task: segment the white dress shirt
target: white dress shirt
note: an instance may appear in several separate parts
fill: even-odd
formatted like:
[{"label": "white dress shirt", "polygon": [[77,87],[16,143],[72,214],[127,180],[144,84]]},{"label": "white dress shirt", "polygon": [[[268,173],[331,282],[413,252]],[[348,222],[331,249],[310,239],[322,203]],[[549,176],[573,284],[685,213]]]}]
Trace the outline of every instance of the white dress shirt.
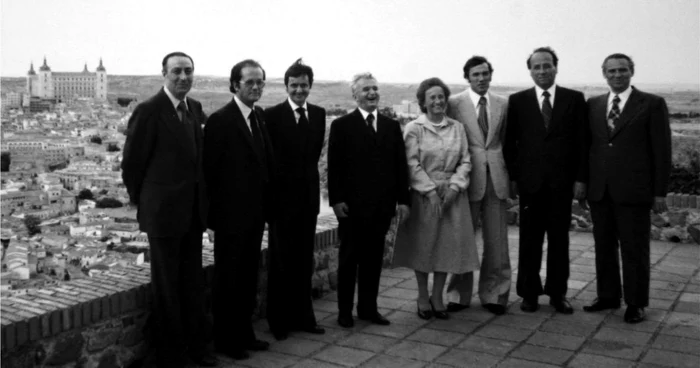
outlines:
[{"label": "white dress shirt", "polygon": [[611,90],[608,96],[607,109],[606,116],[608,116],[612,108],[614,96],[616,95],[620,98],[620,102],[618,104],[620,112],[621,113],[632,91],[632,87],[628,86],[626,90],[618,94],[617,94]]},{"label": "white dress shirt", "polygon": [[242,102],[238,97],[237,95],[234,95],[234,99],[236,103],[241,111],[242,115],[246,120],[246,123],[252,135],[252,130],[250,120],[249,118],[250,114],[253,110]]},{"label": "white dress shirt", "polygon": [[301,107],[304,109],[304,113],[307,119],[307,121],[311,121],[309,120],[308,111],[308,107],[306,102],[305,101],[303,106],[298,106],[298,105],[294,103],[290,97],[288,97],[288,102],[293,110],[296,121],[298,123],[300,118],[300,114],[296,111],[299,107]]},{"label": "white dress shirt", "polygon": [[373,127],[376,133],[377,129],[377,125],[378,119],[377,110],[374,110],[374,111],[370,113],[358,107],[358,109],[361,113],[366,124],[368,114],[369,115],[373,115],[374,117]]},{"label": "white dress shirt", "polygon": [[469,88],[469,94],[478,118],[479,116],[479,101],[481,97],[484,97],[486,99],[486,103],[487,121],[490,121],[491,119],[490,105],[490,101],[488,92],[486,93],[482,96],[472,90],[473,89]]},{"label": "white dress shirt", "polygon": [[166,85],[163,88],[166,94],[173,105],[179,119],[182,121],[181,111],[177,109],[181,101],[184,101],[186,109],[189,111],[189,109],[186,96],[184,100],[181,100],[177,99],[168,89]]},{"label": "white dress shirt", "polygon": [[[549,99],[553,110],[554,107],[555,99],[556,84],[553,84],[550,88],[546,90],[550,95]],[[540,108],[541,110],[544,100],[544,96],[542,95],[545,90],[536,85],[535,87],[538,100]]]}]

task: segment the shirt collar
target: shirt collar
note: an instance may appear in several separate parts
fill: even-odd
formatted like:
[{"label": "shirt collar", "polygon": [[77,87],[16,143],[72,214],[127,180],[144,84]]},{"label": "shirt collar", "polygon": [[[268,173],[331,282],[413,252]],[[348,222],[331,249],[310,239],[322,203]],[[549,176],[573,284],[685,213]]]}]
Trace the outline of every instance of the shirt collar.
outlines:
[{"label": "shirt collar", "polygon": [[[550,95],[550,102],[552,102],[552,104],[554,99],[556,88],[556,84],[553,84],[551,87],[546,90]],[[542,95],[545,90],[540,87],[536,85],[535,84],[536,94],[538,98],[538,99],[542,99],[544,97]]]},{"label": "shirt collar", "polygon": [[629,98],[631,94],[632,90],[631,84],[626,90],[622,92],[617,94],[611,90],[610,91],[608,98],[608,105],[612,104],[612,101],[615,95],[619,96],[620,100],[620,104],[623,105]]},{"label": "shirt collar", "polygon": [[246,105],[239,99],[237,95],[234,95],[234,99],[240,110],[244,118],[248,119],[249,116],[252,110],[251,108]]},{"label": "shirt collar", "polygon": [[371,114],[372,115],[374,116],[375,120],[376,123],[377,119],[377,110],[375,110],[371,113],[368,112],[359,107],[358,108],[358,109],[362,115],[364,120],[366,121],[367,120],[367,116]]},{"label": "shirt collar", "polygon": [[168,89],[166,85],[163,88],[166,94],[176,110],[177,110],[180,102],[184,100],[186,108],[189,110],[187,102],[187,97],[184,98],[186,99],[181,100],[177,99]]},{"label": "shirt collar", "polygon": [[479,101],[482,96],[486,99],[486,105],[489,106],[490,104],[489,94],[488,92],[483,95],[483,96],[473,91],[470,86],[470,88],[468,89],[470,97],[475,106],[478,106]]},{"label": "shirt collar", "polygon": [[293,111],[297,112],[296,111],[297,108],[301,107],[306,111],[308,111],[308,109],[306,101],[304,102],[303,106],[300,106],[293,102],[291,98],[289,96],[288,98],[288,102],[290,105]]}]

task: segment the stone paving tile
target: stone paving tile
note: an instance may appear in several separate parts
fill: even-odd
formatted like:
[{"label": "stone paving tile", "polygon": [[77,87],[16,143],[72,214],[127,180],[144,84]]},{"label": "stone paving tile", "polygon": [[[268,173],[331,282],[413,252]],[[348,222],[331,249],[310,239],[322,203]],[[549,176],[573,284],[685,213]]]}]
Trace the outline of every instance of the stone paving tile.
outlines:
[{"label": "stone paving tile", "polygon": [[685,281],[672,281],[654,280],[650,280],[650,289],[659,289],[663,290],[682,291],[685,286]]},{"label": "stone paving tile", "polygon": [[385,352],[385,354],[401,357],[414,360],[419,360],[428,362],[433,360],[449,349],[443,346],[431,344],[423,342],[411,341],[404,341],[388,348]]},{"label": "stone paving tile", "polygon": [[286,367],[300,360],[300,358],[295,356],[268,351],[264,352],[253,352],[248,360],[238,361],[237,364],[255,368],[269,368]]},{"label": "stone paving tile", "polygon": [[455,367],[493,367],[502,359],[497,356],[488,354],[457,349],[454,349],[439,357],[436,362]]},{"label": "stone paving tile", "polygon": [[582,352],[587,353],[635,361],[640,357],[644,350],[644,346],[639,346],[618,340],[600,340],[594,339],[589,341],[582,351]]},{"label": "stone paving tile", "polygon": [[552,364],[556,365],[560,365],[567,361],[573,355],[572,351],[544,347],[526,344],[523,344],[511,353],[512,357]]},{"label": "stone paving tile", "polygon": [[360,333],[355,333],[335,343],[338,345],[355,348],[363,350],[367,350],[375,353],[383,351],[388,347],[395,344],[399,341],[398,339],[382,336]]},{"label": "stone paving tile", "polygon": [[420,329],[414,333],[405,338],[408,340],[412,340],[427,343],[440,345],[447,346],[453,346],[465,339],[465,334],[453,332],[437,330],[425,328],[424,329]]},{"label": "stone paving tile", "polygon": [[499,356],[504,356],[516,347],[518,343],[510,341],[495,339],[471,335],[464,341],[457,346],[457,348],[478,352],[493,354]]},{"label": "stone paving tile", "polygon": [[458,312],[450,313],[450,319],[458,319],[471,321],[478,322],[485,322],[494,318],[493,314],[489,312],[479,305],[475,306],[471,306],[467,309]]},{"label": "stone paving tile", "polygon": [[700,356],[700,340],[680,337],[665,335],[661,334],[656,336],[652,346],[654,348],[664,350],[668,350]]},{"label": "stone paving tile", "polygon": [[[377,297],[377,303],[378,307],[383,308],[392,309],[396,309],[403,305],[404,304],[408,303],[409,301],[402,299],[390,298],[382,296]],[[412,304],[415,304],[415,301],[412,301]]]},{"label": "stone paving tile", "polygon": [[679,301],[675,306],[673,310],[676,312],[690,313],[694,313],[700,311],[700,303],[695,302],[691,302]]},{"label": "stone paving tile", "polygon": [[504,361],[498,364],[496,368],[552,368],[558,366],[547,364],[541,362],[537,362],[520,359],[513,358],[509,358]]},{"label": "stone paving tile", "polygon": [[390,288],[380,294],[381,296],[400,299],[404,299],[414,301],[418,298],[418,291],[416,290],[397,288]]},{"label": "stone paving tile", "polygon": [[423,326],[429,322],[418,317],[415,312],[408,312],[401,310],[397,310],[385,316],[393,323],[415,326]]},{"label": "stone paving tile", "polygon": [[404,281],[396,285],[395,286],[395,287],[409,289],[413,290],[417,290],[417,283],[415,279],[411,279]]},{"label": "stone paving tile", "polygon": [[[604,323],[605,327],[627,330],[645,332],[653,333],[657,330],[661,323],[648,318],[644,321],[640,323],[631,324],[624,322],[624,312],[620,312],[613,314],[608,315]],[[655,313],[654,318],[659,317]]]},{"label": "stone paving tile", "polygon": [[658,281],[679,282],[684,283],[688,281],[688,278],[685,276],[678,275],[671,273],[655,270],[652,269],[650,273],[651,278],[650,281]]},{"label": "stone paving tile", "polygon": [[382,276],[380,279],[380,286],[384,286],[391,287],[401,282],[405,281],[405,279],[403,278],[399,278],[387,276]]},{"label": "stone paving tile", "polygon": [[496,317],[490,322],[498,325],[502,325],[526,329],[535,329],[543,323],[546,319],[546,317],[535,315],[518,315],[507,314]]},{"label": "stone paving tile", "polygon": [[670,310],[675,301],[676,300],[666,300],[662,299],[650,298],[649,301],[649,308],[655,309],[666,310]]},{"label": "stone paving tile", "polygon": [[303,357],[307,356],[314,352],[318,351],[327,345],[327,344],[323,342],[294,337],[291,337],[283,341],[276,341],[270,345],[270,350],[281,353]]},{"label": "stone paving tile", "polygon": [[630,331],[606,327],[602,327],[593,337],[594,340],[608,341],[623,344],[627,344],[637,346],[645,346],[650,340],[653,334],[644,332]]},{"label": "stone paving tile", "polygon": [[456,332],[464,334],[468,334],[475,330],[481,323],[471,321],[454,319],[442,320],[436,319],[432,319],[430,323],[426,327],[428,328]]},{"label": "stone paving tile", "polygon": [[597,330],[599,324],[592,324],[578,323],[566,321],[566,317],[562,317],[562,319],[553,319],[545,322],[540,326],[539,330],[548,332],[585,337]]},{"label": "stone paving tile", "polygon": [[336,301],[333,301],[322,299],[313,302],[314,311],[315,310],[317,310],[332,313],[337,313],[338,311],[338,306]]},{"label": "stone paving tile", "polygon": [[361,332],[371,334],[384,336],[394,338],[402,339],[414,332],[418,328],[415,326],[396,324],[392,324],[388,326],[382,326],[373,324],[368,326],[361,330]]},{"label": "stone paving tile", "polygon": [[314,355],[313,358],[319,360],[336,364],[348,367],[355,367],[370,359],[374,354],[374,353],[362,350],[352,348],[337,346],[331,346]]},{"label": "stone paving tile", "polygon": [[343,367],[342,365],[338,365],[327,362],[317,360],[313,359],[306,359],[304,360],[299,362],[293,365],[294,368],[332,368]]},{"label": "stone paving tile", "polygon": [[364,368],[419,368],[424,367],[428,363],[421,361],[413,360],[397,356],[381,355],[377,355],[361,366]]},{"label": "stone paving tile", "polygon": [[526,330],[505,326],[491,325],[487,325],[481,329],[476,332],[476,335],[491,338],[511,341],[515,342],[519,342],[524,340],[529,337],[532,333],[532,331]]},{"label": "stone paving tile", "polygon": [[583,353],[578,353],[567,366],[570,368],[630,368],[634,367],[634,362],[613,358],[589,354]]},{"label": "stone paving tile", "polygon": [[415,271],[414,271],[410,269],[401,267],[401,268],[386,269],[382,271],[382,276],[387,276],[391,277],[407,279],[416,277],[415,276]]},{"label": "stone paving tile", "polygon": [[695,326],[681,325],[675,324],[673,325],[665,325],[660,332],[662,334],[696,339],[700,338],[700,326]]},{"label": "stone paving tile", "polygon": [[554,333],[540,331],[536,331],[526,342],[529,344],[547,347],[569,350],[578,350],[586,340],[584,337]]},{"label": "stone paving tile", "polygon": [[692,368],[697,368],[699,360],[696,356],[685,354],[661,350],[655,349],[651,349],[645,356],[642,361],[644,363],[654,364],[667,367],[681,368],[685,367]]},{"label": "stone paving tile", "polygon": [[320,335],[303,332],[298,333],[298,336],[304,338],[329,343],[333,343],[336,341],[345,337],[351,333],[352,331],[335,328],[325,328],[326,330],[325,334]]}]

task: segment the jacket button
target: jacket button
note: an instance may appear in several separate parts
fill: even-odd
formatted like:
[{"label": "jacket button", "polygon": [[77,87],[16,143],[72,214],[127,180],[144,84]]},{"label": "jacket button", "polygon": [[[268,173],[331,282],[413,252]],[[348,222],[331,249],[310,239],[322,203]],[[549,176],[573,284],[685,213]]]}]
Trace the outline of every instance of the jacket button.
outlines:
[{"label": "jacket button", "polygon": [[609,147],[613,147],[613,144],[611,143],[608,144]]}]

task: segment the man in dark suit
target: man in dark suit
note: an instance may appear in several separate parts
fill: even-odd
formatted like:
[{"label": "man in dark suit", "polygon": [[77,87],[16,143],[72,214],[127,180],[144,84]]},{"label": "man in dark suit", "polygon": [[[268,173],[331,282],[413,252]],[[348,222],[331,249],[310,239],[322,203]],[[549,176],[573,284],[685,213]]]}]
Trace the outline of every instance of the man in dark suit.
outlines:
[{"label": "man in dark suit", "polygon": [[356,278],[358,286],[358,299],[357,310],[358,318],[382,325],[391,323],[377,311],[377,297],[382,264],[385,237],[398,202],[398,215],[400,220],[405,220],[409,214],[408,169],[404,143],[399,122],[376,113],[380,97],[376,79],[369,73],[355,75],[352,82],[352,94],[359,108],[332,122],[329,140],[328,159],[329,201],[338,219],[341,242],[339,254],[338,291],[339,325],[346,328],[354,326],[352,314]]},{"label": "man in dark suit", "polygon": [[313,310],[311,292],[311,280],[314,264],[313,257],[317,218],[320,208],[320,197],[318,163],[325,139],[325,109],[306,102],[313,83],[313,70],[299,59],[286,70],[284,80],[288,95],[287,100],[265,111],[266,124],[274,150],[278,176],[275,182],[277,214],[270,227],[267,318],[271,331],[277,340],[286,340],[289,331],[300,330],[320,335],[326,331],[318,325]]},{"label": "man in dark suit", "polygon": [[[648,306],[650,277],[650,208],[659,213],[667,210],[665,198],[671,165],[671,137],[667,106],[663,98],[640,91],[630,85],[631,78],[634,74],[634,63],[629,56],[622,54],[612,54],[603,61],[602,70],[610,88],[609,93],[591,98],[588,102],[590,158],[590,173],[588,193],[594,229],[598,300],[583,309],[588,312],[619,308],[622,294],[627,305],[624,320],[628,323],[638,323],[645,319],[644,307]],[[620,279],[618,247],[622,257],[623,284]]]},{"label": "man in dark suit", "polygon": [[186,96],[192,85],[194,69],[193,59],[181,52],[175,52],[165,56],[162,62],[164,86],[156,95],[138,105],[129,120],[122,164],[122,177],[132,203],[138,206],[138,218],[140,229],[148,234],[151,263],[151,286],[155,327],[154,339],[159,367],[180,367],[185,365],[184,352],[199,365],[214,366],[218,363],[205,349],[203,328],[206,324],[202,300],[202,233],[206,227],[208,205],[202,171],[202,124],[206,117],[199,102]]},{"label": "man in dark suit", "polygon": [[[555,85],[558,59],[554,51],[547,47],[535,49],[527,60],[528,69],[536,86],[511,95],[508,103],[506,141],[504,154],[511,182],[511,196],[520,195],[520,224],[519,267],[516,286],[518,295],[522,297],[521,309],[526,312],[534,312],[539,308],[538,297],[542,294],[549,295],[551,304],[558,313],[570,314],[574,311],[566,297],[569,268],[569,230],[572,198],[583,199],[587,172],[584,133],[586,118],[586,107],[583,93]],[[545,232],[547,236],[547,275],[544,290],[539,276]]]},{"label": "man in dark suit", "polygon": [[251,320],[256,303],[261,245],[265,224],[270,219],[272,210],[271,189],[274,157],[262,109],[254,104],[261,98],[265,82],[265,72],[255,60],[244,60],[233,66],[230,78],[230,90],[234,95],[232,101],[211,115],[205,125],[204,169],[211,206],[209,216],[209,227],[215,231],[214,251],[215,263],[213,292],[214,338],[216,350],[238,360],[249,358],[248,350],[258,351],[268,349],[269,343],[256,339]]}]

